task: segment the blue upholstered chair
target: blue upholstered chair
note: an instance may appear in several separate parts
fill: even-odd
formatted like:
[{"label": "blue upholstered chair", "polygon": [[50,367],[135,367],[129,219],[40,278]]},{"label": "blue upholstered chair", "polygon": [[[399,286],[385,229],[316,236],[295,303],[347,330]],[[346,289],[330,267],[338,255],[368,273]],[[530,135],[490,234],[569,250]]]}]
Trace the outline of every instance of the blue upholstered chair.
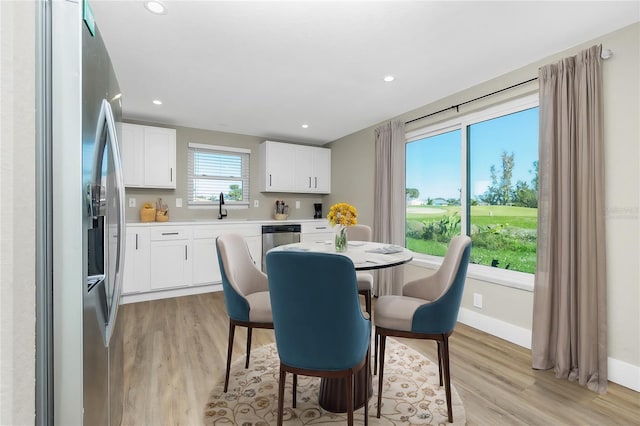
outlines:
[{"label": "blue upholstered chair", "polygon": [[380,418],[384,367],[385,343],[387,336],[436,340],[438,344],[438,357],[440,381],[442,387],[444,373],[446,397],[449,423],[454,421],[452,411],[448,338],[453,333],[456,323],[464,286],[471,247],[471,239],[467,236],[459,236],[452,239],[441,267],[433,275],[407,283],[403,286],[402,295],[379,296],[374,314],[376,341],[375,356],[377,361],[378,338],[380,342],[380,355],[377,417]]},{"label": "blue upholstered chair", "polygon": [[[371,316],[372,293],[374,277],[372,272],[367,271],[358,271],[356,274],[359,294],[364,296],[365,302],[365,311]],[[360,224],[359,224],[346,227],[347,236],[349,241],[371,241],[372,237],[372,229],[368,225]]]},{"label": "blue upholstered chair", "polygon": [[219,236],[216,240],[216,246],[224,293],[224,297],[229,321],[229,332],[226,371],[224,386],[224,392],[227,392],[235,330],[236,325],[247,327],[247,343],[245,369],[249,366],[252,332],[252,328],[261,328],[272,329],[273,326],[267,276],[256,265],[251,257],[246,241],[242,236],[234,233],[228,233]]},{"label": "blue upholstered chair", "polygon": [[[369,361],[371,322],[364,316],[359,303],[355,270],[352,261],[347,257],[335,254],[288,251],[270,251],[266,258],[276,343],[280,360],[278,415],[278,425],[282,425],[286,372],[294,373],[294,389],[293,404],[295,408],[295,375],[299,374],[327,378],[345,378],[345,389],[348,424],[353,425],[354,397],[354,387],[353,378],[356,372],[363,368],[369,373]],[[365,399],[364,407],[365,425],[368,424],[368,373],[362,375],[364,379]]]}]

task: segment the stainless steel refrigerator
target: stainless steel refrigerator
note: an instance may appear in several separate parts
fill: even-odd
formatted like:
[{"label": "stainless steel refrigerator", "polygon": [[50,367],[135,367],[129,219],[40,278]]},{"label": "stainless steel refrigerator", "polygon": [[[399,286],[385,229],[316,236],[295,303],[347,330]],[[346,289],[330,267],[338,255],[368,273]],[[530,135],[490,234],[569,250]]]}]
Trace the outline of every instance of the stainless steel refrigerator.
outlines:
[{"label": "stainless steel refrigerator", "polygon": [[55,424],[117,425],[121,423],[123,403],[123,324],[118,317],[125,253],[124,187],[119,149],[118,123],[122,117],[121,94],[109,55],[88,2],[72,0],[57,0],[52,2],[53,183],[54,329],[54,398]]}]

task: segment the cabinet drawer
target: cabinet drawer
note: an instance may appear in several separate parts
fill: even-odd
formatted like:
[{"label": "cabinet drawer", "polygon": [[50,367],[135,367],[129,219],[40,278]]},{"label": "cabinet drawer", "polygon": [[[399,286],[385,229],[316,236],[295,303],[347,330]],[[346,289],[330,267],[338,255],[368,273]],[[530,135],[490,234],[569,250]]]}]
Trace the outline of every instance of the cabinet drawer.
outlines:
[{"label": "cabinet drawer", "polygon": [[316,223],[314,222],[303,222],[301,225],[301,230],[302,234],[309,233],[333,233],[333,229],[329,223],[324,220],[322,220]]},{"label": "cabinet drawer", "polygon": [[176,228],[167,227],[163,227],[158,229],[152,229],[150,233],[150,237],[151,241],[159,241],[174,240],[191,239],[191,228],[175,227]]}]

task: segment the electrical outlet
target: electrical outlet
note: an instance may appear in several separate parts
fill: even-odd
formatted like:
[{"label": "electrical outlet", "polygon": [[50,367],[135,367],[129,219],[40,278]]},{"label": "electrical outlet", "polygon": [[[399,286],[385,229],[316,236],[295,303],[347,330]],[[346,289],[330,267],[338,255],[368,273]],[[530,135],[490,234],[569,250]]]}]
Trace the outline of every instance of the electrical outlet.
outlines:
[{"label": "electrical outlet", "polygon": [[176,198],[175,203],[177,208],[178,207],[182,207],[182,198]]},{"label": "electrical outlet", "polygon": [[130,197],[129,200],[129,207],[136,207],[136,198]]},{"label": "electrical outlet", "polygon": [[300,202],[301,201],[297,200],[295,202],[295,207],[296,209],[300,209]]},{"label": "electrical outlet", "polygon": [[473,293],[473,306],[478,308],[481,309],[483,308],[483,295],[478,293]]},{"label": "electrical outlet", "polygon": [[259,200],[255,199],[257,200],[254,200],[254,208],[258,208],[259,206]]}]

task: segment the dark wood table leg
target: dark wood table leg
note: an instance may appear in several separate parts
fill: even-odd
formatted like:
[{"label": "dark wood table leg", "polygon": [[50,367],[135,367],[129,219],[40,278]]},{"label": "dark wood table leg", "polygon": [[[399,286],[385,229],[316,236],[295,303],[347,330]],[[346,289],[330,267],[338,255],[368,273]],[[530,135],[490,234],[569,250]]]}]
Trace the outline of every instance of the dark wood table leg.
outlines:
[{"label": "dark wood table leg", "polygon": [[[336,413],[347,413],[345,389],[346,383],[346,378],[322,378],[319,393],[319,403],[322,408],[328,411]],[[354,410],[364,407],[365,401],[365,390],[363,387],[363,374],[367,374],[367,383],[369,400],[373,393],[371,369],[368,370],[363,366],[356,374],[354,378],[354,389],[355,393]]]}]

